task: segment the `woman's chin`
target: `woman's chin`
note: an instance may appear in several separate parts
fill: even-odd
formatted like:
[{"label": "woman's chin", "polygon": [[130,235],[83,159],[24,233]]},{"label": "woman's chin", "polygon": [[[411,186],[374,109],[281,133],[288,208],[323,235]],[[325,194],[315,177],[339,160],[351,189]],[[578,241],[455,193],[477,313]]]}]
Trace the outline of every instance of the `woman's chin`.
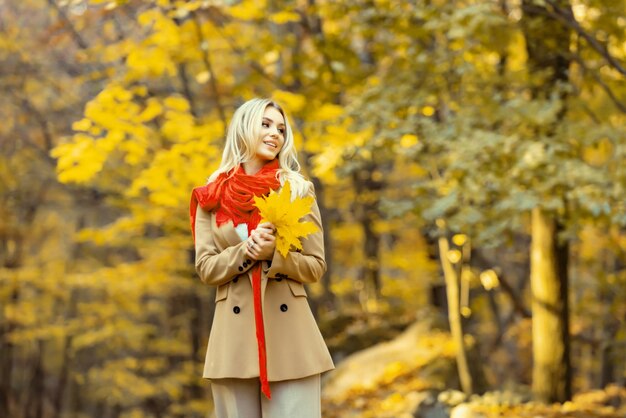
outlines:
[{"label": "woman's chin", "polygon": [[273,154],[268,153],[261,156],[265,163],[273,161],[277,156],[277,154]]}]

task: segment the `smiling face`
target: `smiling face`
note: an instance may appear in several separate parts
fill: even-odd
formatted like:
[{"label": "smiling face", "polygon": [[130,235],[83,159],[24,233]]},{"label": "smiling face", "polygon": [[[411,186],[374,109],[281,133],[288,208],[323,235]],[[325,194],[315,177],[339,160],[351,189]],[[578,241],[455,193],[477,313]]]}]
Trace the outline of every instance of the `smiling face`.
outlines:
[{"label": "smiling face", "polygon": [[272,106],[266,106],[262,120],[262,125],[260,130],[254,158],[259,163],[262,165],[276,158],[283,146],[285,141],[285,121],[283,116],[279,110]]}]

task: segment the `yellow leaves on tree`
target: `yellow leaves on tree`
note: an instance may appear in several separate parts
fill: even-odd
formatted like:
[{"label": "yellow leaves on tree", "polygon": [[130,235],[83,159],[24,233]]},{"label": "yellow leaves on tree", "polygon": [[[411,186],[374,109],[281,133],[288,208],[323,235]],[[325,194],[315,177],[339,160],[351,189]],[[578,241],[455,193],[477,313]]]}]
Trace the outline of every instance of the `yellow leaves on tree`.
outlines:
[{"label": "yellow leaves on tree", "polygon": [[271,222],[276,228],[276,248],[283,257],[286,257],[291,247],[302,250],[301,238],[317,231],[318,229],[316,225],[308,221],[300,222],[300,219],[309,213],[313,201],[313,197],[296,197],[292,202],[291,197],[291,188],[289,182],[286,182],[283,188],[278,192],[272,191],[268,197],[254,197],[255,205],[259,210],[262,218],[261,222]]},{"label": "yellow leaves on tree", "polygon": [[267,1],[257,1],[245,0],[233,6],[228,7],[227,11],[233,18],[245,21],[249,21],[257,19],[262,19],[266,17],[265,12],[266,5]]},{"label": "yellow leaves on tree", "polygon": [[294,114],[301,111],[306,107],[307,103],[307,98],[303,95],[281,90],[276,90],[273,94],[272,98],[285,106],[285,108],[289,109],[291,114]]}]

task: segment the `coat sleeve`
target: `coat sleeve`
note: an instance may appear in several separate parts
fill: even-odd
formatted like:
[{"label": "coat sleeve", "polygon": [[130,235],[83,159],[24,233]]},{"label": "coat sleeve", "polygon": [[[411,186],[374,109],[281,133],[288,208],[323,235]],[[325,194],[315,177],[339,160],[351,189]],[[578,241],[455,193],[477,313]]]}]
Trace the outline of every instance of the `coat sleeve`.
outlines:
[{"label": "coat sleeve", "polygon": [[319,281],[325,272],[327,267],[325,259],[324,247],[323,228],[319,209],[315,196],[313,185],[311,184],[308,195],[313,197],[314,201],[312,205],[311,212],[304,217],[303,220],[312,222],[318,227],[318,231],[302,239],[303,251],[290,251],[285,258],[276,250],[267,273],[268,278],[285,278],[295,280],[302,283],[311,283]]},{"label": "coat sleeve", "polygon": [[195,268],[201,280],[206,284],[216,286],[221,285],[248,271],[251,267],[253,263],[247,257],[245,251],[245,241],[220,251],[214,241],[214,229],[213,216],[198,205],[196,214],[195,225]]}]

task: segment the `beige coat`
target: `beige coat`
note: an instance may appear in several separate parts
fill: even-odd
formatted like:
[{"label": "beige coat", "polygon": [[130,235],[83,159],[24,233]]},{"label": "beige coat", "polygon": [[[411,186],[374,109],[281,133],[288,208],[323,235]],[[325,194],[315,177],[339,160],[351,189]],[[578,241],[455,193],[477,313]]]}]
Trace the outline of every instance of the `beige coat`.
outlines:
[{"label": "beige coat", "polygon": [[[310,309],[303,283],[312,283],[318,281],[326,270],[321,220],[318,206],[314,202],[311,213],[303,219],[316,223],[320,231],[302,239],[303,252],[290,252],[285,259],[276,251],[271,263],[262,260],[263,269],[261,290],[267,354],[267,372],[269,382],[300,378],[330,370],[334,368],[332,359]],[[217,286],[215,312],[207,351],[203,377],[210,379],[225,378],[250,378],[259,376],[258,352],[255,327],[252,287],[251,263],[245,253],[245,247],[231,221],[218,228],[215,222],[215,214],[206,212],[198,206],[195,227],[196,269],[202,281],[209,285]]]}]

